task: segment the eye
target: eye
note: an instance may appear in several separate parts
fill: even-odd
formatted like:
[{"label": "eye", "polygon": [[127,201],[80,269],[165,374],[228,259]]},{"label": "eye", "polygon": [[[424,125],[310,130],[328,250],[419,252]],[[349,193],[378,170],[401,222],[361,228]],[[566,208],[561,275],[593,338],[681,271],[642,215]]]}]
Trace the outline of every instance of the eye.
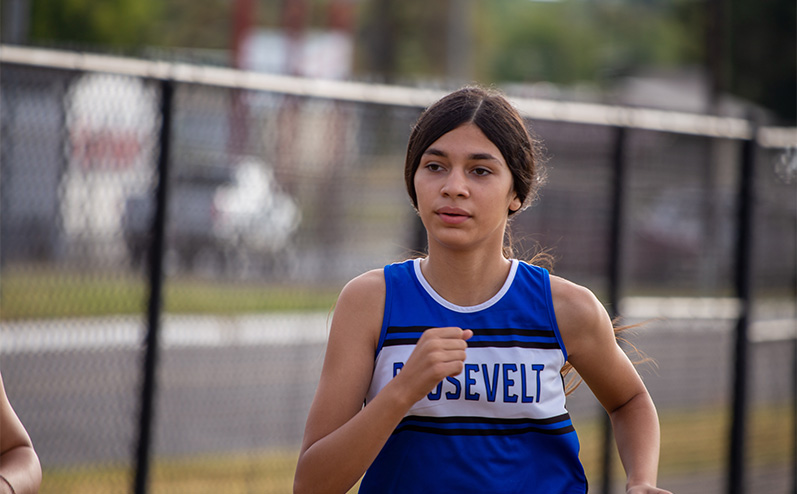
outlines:
[{"label": "eye", "polygon": [[492,173],[489,169],[481,167],[476,168],[471,172],[477,176],[483,177],[481,176],[486,176]]},{"label": "eye", "polygon": [[423,167],[432,172],[442,171],[441,170],[443,169],[441,165],[437,163],[433,162],[429,162],[431,163],[428,163]]}]

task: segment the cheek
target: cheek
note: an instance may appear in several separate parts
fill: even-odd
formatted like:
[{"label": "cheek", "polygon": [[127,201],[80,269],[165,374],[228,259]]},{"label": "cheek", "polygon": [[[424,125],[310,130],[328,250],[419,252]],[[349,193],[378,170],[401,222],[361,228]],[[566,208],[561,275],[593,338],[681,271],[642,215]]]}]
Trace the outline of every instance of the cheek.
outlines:
[{"label": "cheek", "polygon": [[419,183],[418,177],[420,169],[420,164],[417,164],[411,173],[411,177],[410,182],[412,186],[412,192],[415,197],[417,203],[417,192]]},{"label": "cheek", "polygon": [[429,202],[429,197],[428,184],[425,188],[423,181],[416,178],[414,183],[415,189],[415,210],[419,213],[417,214],[423,215],[423,211],[427,209],[426,205],[427,206]]},{"label": "cheek", "polygon": [[416,172],[413,177],[413,190],[415,197],[415,201],[417,204],[420,193],[421,184],[419,184],[418,175],[417,177],[417,172]]},{"label": "cheek", "polygon": [[425,188],[428,188],[428,184],[425,184],[423,180],[419,180],[418,173],[416,173],[413,180],[414,194],[414,204],[417,209],[421,208],[420,207],[427,198],[428,192]]}]

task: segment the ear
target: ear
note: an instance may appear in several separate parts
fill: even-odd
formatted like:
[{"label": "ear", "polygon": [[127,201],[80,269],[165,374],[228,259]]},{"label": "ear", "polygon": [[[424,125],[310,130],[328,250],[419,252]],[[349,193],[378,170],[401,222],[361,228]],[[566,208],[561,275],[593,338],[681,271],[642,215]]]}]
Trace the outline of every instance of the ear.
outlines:
[{"label": "ear", "polygon": [[522,206],[522,202],[519,198],[515,192],[513,192],[513,197],[510,202],[509,205],[509,210],[513,212],[517,212]]}]

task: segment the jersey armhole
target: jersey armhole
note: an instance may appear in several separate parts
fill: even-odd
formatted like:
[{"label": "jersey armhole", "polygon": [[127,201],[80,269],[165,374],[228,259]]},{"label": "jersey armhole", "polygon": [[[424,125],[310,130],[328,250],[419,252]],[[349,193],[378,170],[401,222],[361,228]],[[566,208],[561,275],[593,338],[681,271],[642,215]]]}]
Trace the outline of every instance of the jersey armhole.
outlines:
[{"label": "jersey armhole", "polygon": [[566,363],[568,359],[568,354],[559,329],[555,313],[553,300],[550,283],[550,275],[547,269],[543,268],[539,268],[543,271],[543,281],[546,297],[546,304],[551,325],[557,341],[563,354],[564,360]]},{"label": "jersey armhole", "polygon": [[383,267],[383,274],[385,281],[385,298],[384,309],[378,344],[375,352],[374,361],[379,355],[383,346],[386,336],[387,327],[390,319],[389,317],[392,304],[392,293],[393,289],[392,284],[392,277],[390,271],[391,266],[390,265]]}]

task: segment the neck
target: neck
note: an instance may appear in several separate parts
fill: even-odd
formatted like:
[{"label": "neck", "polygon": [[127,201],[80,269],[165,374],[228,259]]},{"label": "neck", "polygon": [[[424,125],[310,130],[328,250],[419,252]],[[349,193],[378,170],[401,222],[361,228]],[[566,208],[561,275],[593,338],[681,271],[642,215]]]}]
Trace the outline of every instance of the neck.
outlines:
[{"label": "neck", "polygon": [[492,250],[488,253],[481,251],[440,251],[430,245],[429,254],[427,258],[421,262],[421,269],[424,276],[435,291],[451,303],[462,306],[471,306],[480,304],[492,298],[503,286],[509,273],[511,264],[509,260],[504,258],[500,250]]}]

